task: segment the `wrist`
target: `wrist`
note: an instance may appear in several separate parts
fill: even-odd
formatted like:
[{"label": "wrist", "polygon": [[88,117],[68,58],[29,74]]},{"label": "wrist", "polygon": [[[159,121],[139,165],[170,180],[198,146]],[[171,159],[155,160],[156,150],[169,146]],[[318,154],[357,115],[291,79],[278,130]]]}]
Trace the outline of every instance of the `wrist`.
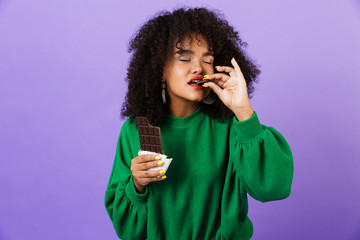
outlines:
[{"label": "wrist", "polygon": [[133,182],[136,192],[140,194],[144,194],[146,189],[146,186],[143,186],[139,184],[133,179]]},{"label": "wrist", "polygon": [[[132,180],[128,182],[125,187],[125,193],[127,197],[130,201],[135,203],[138,204],[144,204],[147,202],[148,194],[148,190],[149,189],[145,188],[145,192],[142,194],[143,193],[138,193],[135,187],[135,185],[134,180]],[[133,176],[131,176],[131,179],[133,179]]]},{"label": "wrist", "polygon": [[254,113],[254,111],[250,105],[249,107],[245,108],[238,109],[237,111],[234,111],[234,113],[238,121],[244,121],[250,118]]}]

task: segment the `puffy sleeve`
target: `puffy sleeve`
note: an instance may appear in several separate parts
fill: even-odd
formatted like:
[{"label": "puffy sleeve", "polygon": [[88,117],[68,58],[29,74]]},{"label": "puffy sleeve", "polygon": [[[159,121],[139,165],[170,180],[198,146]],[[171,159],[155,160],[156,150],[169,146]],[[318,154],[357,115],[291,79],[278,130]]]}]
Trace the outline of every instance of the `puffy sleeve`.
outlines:
[{"label": "puffy sleeve", "polygon": [[144,194],[137,193],[133,183],[131,171],[130,172],[131,160],[134,158],[131,146],[133,145],[137,135],[134,129],[132,130],[129,126],[129,121],[127,120],[123,126],[118,140],[114,163],[105,195],[105,207],[112,222],[118,237],[124,240],[137,239],[146,239],[147,213],[147,203],[148,191],[147,187]]},{"label": "puffy sleeve", "polygon": [[230,158],[240,179],[240,181],[250,196],[257,200],[264,202],[284,199],[290,195],[293,176],[293,159],[290,147],[284,137],[278,131],[271,127],[261,125],[256,112],[248,119],[243,121],[238,121],[234,116],[230,132]]}]

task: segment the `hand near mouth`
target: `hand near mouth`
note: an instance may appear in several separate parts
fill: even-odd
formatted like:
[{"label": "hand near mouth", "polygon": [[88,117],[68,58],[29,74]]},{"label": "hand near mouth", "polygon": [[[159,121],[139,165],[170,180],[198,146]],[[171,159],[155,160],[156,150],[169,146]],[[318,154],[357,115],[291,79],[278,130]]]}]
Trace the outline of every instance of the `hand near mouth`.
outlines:
[{"label": "hand near mouth", "polygon": [[202,79],[204,80],[197,81],[196,84],[199,85],[203,85],[203,84],[208,82],[212,80],[206,79]]},{"label": "hand near mouth", "polygon": [[200,86],[209,81],[211,80],[206,79],[204,78],[208,76],[208,75],[203,76],[205,77],[200,76],[193,77],[188,83],[189,84],[198,85]]},{"label": "hand near mouth", "polygon": [[234,58],[232,58],[231,62],[234,68],[226,66],[220,66],[216,67],[218,72],[226,72],[224,73],[215,73],[208,76],[203,80],[208,80],[206,86],[210,87],[218,96],[223,103],[234,113],[239,121],[243,121],[251,117],[254,112],[250,104],[248,95],[246,82],[244,77],[238,64]]}]

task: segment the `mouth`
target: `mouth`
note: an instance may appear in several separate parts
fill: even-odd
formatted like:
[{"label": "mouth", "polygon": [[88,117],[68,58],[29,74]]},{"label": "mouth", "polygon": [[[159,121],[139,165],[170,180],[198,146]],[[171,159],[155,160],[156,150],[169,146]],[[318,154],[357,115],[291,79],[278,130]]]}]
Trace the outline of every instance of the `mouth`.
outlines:
[{"label": "mouth", "polygon": [[206,79],[205,80],[201,77],[195,77],[191,79],[188,83],[190,85],[196,85],[201,86],[205,83],[211,81]]},{"label": "mouth", "polygon": [[202,90],[203,88],[203,86],[196,84],[190,84],[188,85],[194,89],[198,90]]}]

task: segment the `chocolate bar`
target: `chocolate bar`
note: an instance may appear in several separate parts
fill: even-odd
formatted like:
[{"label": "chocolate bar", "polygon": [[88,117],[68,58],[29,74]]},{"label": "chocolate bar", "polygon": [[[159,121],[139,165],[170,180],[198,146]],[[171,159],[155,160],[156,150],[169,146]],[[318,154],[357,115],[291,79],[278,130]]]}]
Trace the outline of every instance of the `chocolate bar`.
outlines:
[{"label": "chocolate bar", "polygon": [[160,127],[152,126],[148,120],[147,117],[143,117],[139,116],[141,117],[136,117],[138,130],[139,133],[140,145],[141,150],[153,152],[163,154],[163,150],[162,146],[161,135]]},{"label": "chocolate bar", "polygon": [[207,82],[211,81],[212,80],[204,79],[206,80],[201,80],[196,82],[197,85],[202,85]]}]

